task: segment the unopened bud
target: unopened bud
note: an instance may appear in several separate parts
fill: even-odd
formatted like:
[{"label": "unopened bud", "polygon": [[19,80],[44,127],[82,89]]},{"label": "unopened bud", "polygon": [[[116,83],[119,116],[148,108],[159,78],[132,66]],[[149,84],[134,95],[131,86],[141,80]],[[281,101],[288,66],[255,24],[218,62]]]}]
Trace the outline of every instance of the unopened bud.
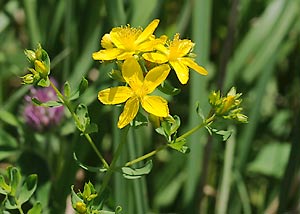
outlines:
[{"label": "unopened bud", "polygon": [[30,50],[25,50],[24,52],[26,56],[30,62],[34,62],[36,59],[36,55],[34,51]]},{"label": "unopened bud", "polygon": [[44,63],[38,60],[35,60],[34,62],[35,66],[35,70],[39,73],[44,77],[48,76],[49,72],[49,68],[48,70],[47,68],[44,64]]},{"label": "unopened bud", "polygon": [[79,201],[80,202],[77,202],[75,206],[75,210],[81,214],[85,214],[87,210],[86,206],[83,202]]},{"label": "unopened bud", "polygon": [[32,74],[26,74],[25,76],[21,77],[23,81],[23,84],[32,84],[34,81],[34,75]]}]

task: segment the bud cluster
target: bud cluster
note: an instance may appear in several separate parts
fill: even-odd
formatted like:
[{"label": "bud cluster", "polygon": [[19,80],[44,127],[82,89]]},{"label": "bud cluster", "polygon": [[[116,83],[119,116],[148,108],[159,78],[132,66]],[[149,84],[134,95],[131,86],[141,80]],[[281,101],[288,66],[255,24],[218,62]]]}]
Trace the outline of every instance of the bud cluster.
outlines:
[{"label": "bud cluster", "polygon": [[209,98],[209,102],[213,109],[216,116],[219,116],[224,118],[225,119],[229,119],[239,121],[237,122],[247,123],[248,119],[247,116],[241,113],[243,109],[240,105],[242,101],[240,98],[242,94],[240,93],[236,93],[236,90],[233,86],[224,98],[221,94],[220,91],[214,91],[210,94]]},{"label": "bud cluster", "polygon": [[25,50],[24,52],[27,58],[30,63],[30,67],[28,69],[29,73],[22,77],[23,83],[24,84],[31,84],[40,86],[44,87],[48,87],[50,82],[49,81],[48,75],[50,74],[50,59],[47,53],[44,49],[43,50],[40,44],[39,44],[36,50]]}]

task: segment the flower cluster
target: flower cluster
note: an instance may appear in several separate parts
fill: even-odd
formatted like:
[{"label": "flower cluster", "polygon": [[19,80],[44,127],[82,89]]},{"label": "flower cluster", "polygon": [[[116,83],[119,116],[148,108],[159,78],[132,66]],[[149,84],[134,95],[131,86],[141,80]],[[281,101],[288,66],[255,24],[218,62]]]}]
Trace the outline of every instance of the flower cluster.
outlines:
[{"label": "flower cluster", "polygon": [[25,54],[31,65],[31,67],[27,69],[32,73],[29,73],[22,77],[23,83],[26,84],[32,84],[44,87],[46,87],[50,84],[48,76],[50,73],[50,61],[49,57],[47,53],[44,49],[43,50],[40,44],[39,44],[37,49],[35,51],[31,50],[24,50]]},{"label": "flower cluster", "polygon": [[233,86],[228,93],[226,97],[222,97],[220,91],[214,91],[210,94],[209,99],[210,104],[216,115],[216,116],[220,116],[224,118],[225,119],[230,119],[238,121],[238,122],[247,123],[248,119],[247,116],[241,113],[243,109],[240,105],[242,101],[240,98],[242,94],[240,93],[236,93],[236,90]]},{"label": "flower cluster", "polygon": [[122,128],[129,124],[136,116],[139,110],[140,104],[146,112],[157,117],[166,117],[170,114],[166,99],[159,96],[150,95],[168,76],[170,71],[174,70],[179,80],[183,84],[187,84],[189,77],[189,67],[202,75],[207,75],[207,71],[195,62],[193,56],[196,56],[192,52],[194,44],[191,40],[185,39],[180,39],[178,33],[174,36],[173,40],[169,40],[167,36],[164,35],[158,38],[153,34],[159,23],[159,19],[155,19],[145,29],[129,27],[131,25],[113,28],[110,33],[103,36],[101,42],[102,50],[95,52],[92,56],[94,60],[105,61],[111,61],[116,60],[121,66],[121,78],[125,84],[120,86],[105,89],[99,92],[98,99],[104,104],[116,105],[115,104],[125,103],[124,109],[119,118],[118,127]]}]

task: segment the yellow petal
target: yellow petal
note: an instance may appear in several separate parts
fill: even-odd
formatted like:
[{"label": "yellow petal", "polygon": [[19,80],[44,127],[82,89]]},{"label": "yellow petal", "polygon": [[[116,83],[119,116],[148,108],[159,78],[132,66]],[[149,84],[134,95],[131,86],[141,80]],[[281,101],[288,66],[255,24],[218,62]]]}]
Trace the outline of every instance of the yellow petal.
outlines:
[{"label": "yellow petal", "polygon": [[160,20],[156,19],[152,21],[144,30],[139,36],[135,42],[135,44],[139,44],[143,42],[149,38],[153,33],[157,27],[159,23],[159,21]]},{"label": "yellow petal", "polygon": [[155,49],[164,54],[167,56],[169,56],[169,49],[163,44],[159,44],[155,46]]},{"label": "yellow petal", "polygon": [[198,72],[199,74],[206,75],[208,74],[207,70],[201,66],[200,66],[190,58],[184,57],[186,58],[182,58],[181,62],[185,64],[187,66]]},{"label": "yellow petal", "polygon": [[166,117],[169,115],[169,111],[168,107],[167,102],[166,100],[159,96],[144,96],[141,102],[142,107],[147,111],[147,112],[159,117]]},{"label": "yellow petal", "polygon": [[189,78],[189,71],[188,67],[179,61],[171,61],[170,63],[173,68],[174,69],[177,76],[179,80],[182,84],[186,84]]},{"label": "yellow petal", "polygon": [[94,52],[92,55],[93,59],[96,60],[111,60],[116,59],[116,58],[121,52],[121,50],[116,48],[110,48],[112,49],[101,50],[97,52]]},{"label": "yellow petal", "polygon": [[101,42],[101,46],[105,49],[110,49],[114,47],[114,46],[111,40],[110,35],[111,34],[106,34],[102,37]]},{"label": "yellow petal", "polygon": [[129,99],[128,100],[125,104],[124,109],[120,116],[119,115],[118,128],[122,128],[129,124],[135,117],[138,111],[139,107],[139,103],[138,96],[137,98],[136,96]]},{"label": "yellow petal", "polygon": [[194,45],[195,44],[190,41],[192,40],[185,39],[183,40],[179,39],[179,34],[176,34],[174,37],[173,41],[171,43],[169,48],[170,50],[170,58],[177,58],[182,57],[188,54],[193,47]]},{"label": "yellow petal", "polygon": [[158,66],[157,66],[150,70],[145,77],[143,85],[143,90],[144,90],[146,94],[148,94],[154,91],[156,87],[160,85],[167,77],[169,73],[170,69],[169,65],[165,64],[162,65]]},{"label": "yellow petal", "polygon": [[128,52],[124,52],[118,55],[117,58],[119,60],[125,60],[130,57],[134,55],[133,54],[136,52],[132,51],[126,51]]},{"label": "yellow petal", "polygon": [[125,80],[134,91],[138,90],[142,87],[143,81],[144,80],[143,73],[139,64],[134,57],[130,57],[124,61],[122,68],[122,73],[123,77]]},{"label": "yellow petal", "polygon": [[[137,51],[143,52],[147,52],[152,51],[156,49],[161,49],[161,46],[164,46],[165,42],[161,39],[159,39],[161,38],[157,39],[146,41],[138,45],[136,49],[137,49]],[[165,50],[167,50],[166,48]]]},{"label": "yellow petal", "polygon": [[168,60],[167,56],[161,53],[146,53],[142,55],[143,58],[151,62],[154,62],[160,64],[166,63]]},{"label": "yellow petal", "polygon": [[104,104],[112,104],[110,105],[119,104],[125,102],[127,99],[131,97],[133,93],[131,89],[129,87],[123,86],[117,86],[119,87],[114,87],[106,89],[103,90],[98,93],[98,99]]}]

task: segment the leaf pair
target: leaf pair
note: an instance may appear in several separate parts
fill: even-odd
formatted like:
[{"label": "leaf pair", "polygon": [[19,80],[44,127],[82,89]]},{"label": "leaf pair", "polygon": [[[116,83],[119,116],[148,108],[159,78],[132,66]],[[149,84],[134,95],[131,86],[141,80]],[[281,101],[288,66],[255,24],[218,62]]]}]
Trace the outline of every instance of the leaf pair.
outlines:
[{"label": "leaf pair", "polygon": [[[8,167],[6,172],[7,176],[7,180],[3,175],[0,175],[0,193],[4,195],[5,195],[4,204],[5,209],[11,210],[16,209],[21,209],[22,204],[23,204],[29,200],[35,191],[37,186],[37,175],[35,174],[30,175],[26,178],[24,182],[21,182],[22,178],[20,171],[15,167]],[[30,214],[42,213],[42,207],[40,203],[38,201],[28,212]]]}]

